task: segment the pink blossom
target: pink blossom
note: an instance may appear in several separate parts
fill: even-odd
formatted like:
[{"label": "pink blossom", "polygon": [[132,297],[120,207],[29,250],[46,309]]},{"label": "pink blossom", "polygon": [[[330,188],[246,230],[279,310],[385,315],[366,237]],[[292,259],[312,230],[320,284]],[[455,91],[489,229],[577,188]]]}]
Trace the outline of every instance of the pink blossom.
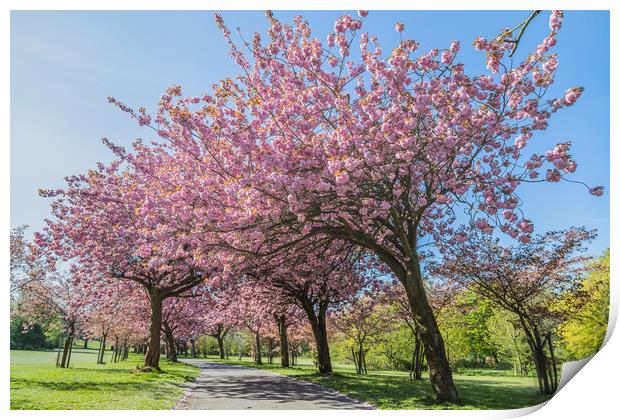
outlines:
[{"label": "pink blossom", "polygon": [[604,193],[604,187],[602,186],[597,186],[589,189],[589,193],[595,196],[602,196]]},{"label": "pink blossom", "polygon": [[346,184],[349,180],[349,176],[347,172],[343,172],[336,176],[336,184],[341,185]]},{"label": "pink blossom", "polygon": [[583,92],[583,88],[574,87],[567,90],[564,97],[564,103],[569,106],[575,103],[579,97],[580,97]]},{"label": "pink blossom", "polygon": [[444,51],[441,56],[441,62],[445,64],[450,62],[453,58],[452,52],[450,51]]},{"label": "pink blossom", "polygon": [[552,31],[556,31],[560,29],[562,24],[562,20],[564,15],[562,11],[558,10],[554,10],[551,14],[549,20],[549,27]]},{"label": "pink blossom", "polygon": [[522,243],[526,244],[531,242],[531,236],[529,235],[523,234],[518,237],[518,240]]},{"label": "pink blossom", "polygon": [[546,180],[550,182],[559,182],[561,179],[561,175],[559,171],[555,169],[548,169],[546,175]]},{"label": "pink blossom", "polygon": [[520,230],[526,233],[532,233],[534,230],[534,226],[532,222],[526,219],[524,219],[519,222],[517,226],[518,226]]}]

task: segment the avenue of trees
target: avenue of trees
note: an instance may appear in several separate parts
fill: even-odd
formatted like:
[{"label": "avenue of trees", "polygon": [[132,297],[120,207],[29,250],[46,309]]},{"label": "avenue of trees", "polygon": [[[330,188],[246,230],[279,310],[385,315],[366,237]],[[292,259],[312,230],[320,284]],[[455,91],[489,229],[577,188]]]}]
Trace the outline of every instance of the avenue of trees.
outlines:
[{"label": "avenue of trees", "polygon": [[[519,51],[519,43],[540,11],[493,39],[477,38],[473,46],[484,54],[488,72],[469,75],[458,59],[459,43],[418,53],[418,42],[406,38],[404,24],[395,25],[402,41],[384,52],[377,38],[361,30],[366,11],[340,16],[325,41],[315,37],[302,16],[286,24],[267,11],[268,35],[234,36],[219,15],[214,16],[240,72],[201,96],[184,96],[179,85],[166,90],[154,114],[141,107],[136,111],[113,97],[108,100],[158,137],[150,144],[138,139],[129,151],[103,139],[116,156],[112,163],[101,163],[85,174],[67,177],[65,188],[39,191],[52,200],[50,218],[30,243],[21,227],[11,232],[12,329],[15,324],[15,346],[34,346],[35,327],[57,340],[59,368],[69,367],[72,344],[77,337],[100,341],[99,363],[105,363],[106,343],[114,347],[113,361],[124,360],[130,350],[145,354],[143,370],[159,370],[160,354],[175,362],[180,354],[196,356],[215,350],[220,358],[252,354],[257,365],[279,357],[282,367],[294,366],[300,354],[311,354],[320,373],[331,374],[333,357],[352,362],[360,375],[375,367],[408,370],[413,381],[427,377],[439,402],[459,402],[459,394],[451,373],[464,366],[507,366],[518,374],[537,374],[541,393],[552,394],[558,385],[558,362],[597,351],[607,324],[609,255],[588,260],[585,247],[597,234],[583,227],[539,234],[525,214],[519,192],[523,184],[535,183],[542,193],[551,184],[571,179],[577,167],[568,140],[541,151],[533,136],[546,129],[554,113],[575,104],[584,89],[570,86],[560,97],[545,98],[558,64],[554,50],[564,13],[551,12],[548,34],[533,51]],[[600,197],[603,187],[586,187],[586,192]]]}]

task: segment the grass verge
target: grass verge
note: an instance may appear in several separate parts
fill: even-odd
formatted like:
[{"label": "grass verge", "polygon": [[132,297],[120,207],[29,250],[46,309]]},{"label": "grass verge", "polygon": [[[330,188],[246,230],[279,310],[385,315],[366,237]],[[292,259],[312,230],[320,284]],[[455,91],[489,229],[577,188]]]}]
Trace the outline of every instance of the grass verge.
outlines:
[{"label": "grass verge", "polygon": [[84,349],[77,346],[72,350],[71,367],[67,369],[55,368],[56,351],[11,351],[10,380],[10,409],[171,409],[185,392],[184,384],[198,376],[200,369],[183,363],[172,363],[162,360],[161,365],[163,373],[143,373],[135,372],[137,366],[141,365],[143,360],[141,355],[131,354],[126,362],[109,363],[110,351],[104,365],[96,365],[97,349]]}]

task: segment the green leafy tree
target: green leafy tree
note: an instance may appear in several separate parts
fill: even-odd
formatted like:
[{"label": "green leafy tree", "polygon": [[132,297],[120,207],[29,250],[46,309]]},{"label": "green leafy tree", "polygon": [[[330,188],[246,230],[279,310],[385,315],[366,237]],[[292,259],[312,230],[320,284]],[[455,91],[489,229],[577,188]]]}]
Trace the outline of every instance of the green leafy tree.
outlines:
[{"label": "green leafy tree", "polygon": [[[610,253],[609,248],[602,256],[592,263],[590,273],[581,284],[582,295],[587,296],[588,301],[578,313],[564,324],[560,330],[564,347],[569,359],[580,359],[593,355],[602,346],[607,329],[609,313],[610,261]],[[571,296],[563,302],[570,305],[570,300],[575,298]]]},{"label": "green leafy tree", "polygon": [[449,363],[452,368],[457,368],[462,365],[468,359],[471,352],[470,343],[466,333],[466,326],[462,310],[455,305],[450,305],[443,309],[441,317],[438,317],[438,323],[446,344],[446,351]]},{"label": "green leafy tree", "polygon": [[48,348],[52,346],[48,341],[44,331],[41,325],[37,323],[32,324],[29,320],[21,316],[15,316],[11,318],[10,327],[10,348],[12,349],[31,350]]},{"label": "green leafy tree", "polygon": [[483,298],[471,292],[464,292],[461,296],[460,302],[465,308],[464,320],[465,326],[464,334],[468,342],[471,353],[471,357],[480,363],[487,357],[496,358],[497,349],[491,338],[491,331],[489,325],[489,321],[493,314],[492,302],[488,299]]},{"label": "green leafy tree", "polygon": [[493,310],[493,314],[488,320],[489,329],[491,333],[490,338],[495,348],[498,362],[512,364],[515,374],[526,376],[532,372],[532,366],[529,347],[528,347],[524,333],[518,326],[518,321],[514,315],[508,311],[496,306]]},{"label": "green leafy tree", "polygon": [[410,370],[412,362],[411,351],[411,344],[414,340],[413,334],[410,328],[403,322],[395,322],[392,328],[372,338],[371,343],[371,347],[373,351],[368,353],[367,360],[368,366],[373,369],[386,370]]}]

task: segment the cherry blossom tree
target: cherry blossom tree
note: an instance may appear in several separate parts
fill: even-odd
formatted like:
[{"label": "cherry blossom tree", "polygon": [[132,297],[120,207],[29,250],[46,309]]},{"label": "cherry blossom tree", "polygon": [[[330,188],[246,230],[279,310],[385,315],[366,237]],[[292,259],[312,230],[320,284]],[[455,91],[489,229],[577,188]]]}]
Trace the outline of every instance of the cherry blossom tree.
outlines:
[{"label": "cherry blossom tree", "polygon": [[14,309],[14,313],[26,316],[32,322],[39,320],[49,320],[59,323],[60,330],[59,343],[56,365],[62,368],[69,368],[74,339],[80,328],[88,308],[88,301],[83,301],[84,290],[80,285],[78,280],[70,271],[58,268],[50,261],[46,250],[29,245],[29,262],[25,277],[18,287],[20,297],[19,302]]},{"label": "cherry blossom tree", "polygon": [[188,300],[182,300],[177,297],[171,297],[165,301],[164,305],[161,328],[164,335],[167,359],[172,362],[178,362],[177,343],[175,337],[177,331],[185,326],[187,322],[192,322],[183,314],[187,301]]},{"label": "cherry blossom tree", "polygon": [[118,281],[114,282],[103,282],[89,288],[81,298],[83,303],[90,301],[89,308],[85,315],[84,326],[85,338],[98,338],[100,344],[97,359],[97,364],[104,364],[107,339],[113,336],[120,337],[119,331],[123,331],[122,335],[127,337],[128,342],[131,334],[132,341],[137,336],[147,336],[148,326],[142,314],[148,311],[148,302],[144,291],[131,284]]},{"label": "cherry blossom tree", "polygon": [[224,340],[238,325],[238,320],[236,316],[229,314],[230,295],[229,297],[224,289],[220,288],[211,290],[205,303],[205,312],[203,316],[200,320],[203,329],[206,334],[216,339],[218,346],[219,358],[224,359],[226,355],[225,352]]},{"label": "cherry blossom tree", "polygon": [[[164,312],[162,325],[162,329],[165,339],[168,359],[174,362],[178,361],[177,357],[182,345],[185,354],[187,350],[187,340],[191,341],[195,337],[212,332],[212,325],[208,322],[210,313],[215,312],[210,297],[210,291],[205,285],[201,285],[194,290],[190,296],[178,297],[174,297],[167,300],[164,305]],[[193,348],[193,354],[195,357],[195,348]]]},{"label": "cherry blossom tree", "polygon": [[281,357],[281,365],[283,368],[287,368],[291,365],[289,332],[291,328],[295,329],[298,325],[306,320],[306,313],[298,306],[289,302],[284,296],[280,296],[281,302],[275,306],[272,312],[274,317],[278,335],[279,343],[279,349]]},{"label": "cherry blossom tree", "polygon": [[28,227],[25,224],[12,229],[10,233],[10,274],[11,296],[27,281],[29,277],[27,273],[32,271],[29,247],[28,242],[25,238],[25,232]]},{"label": "cherry blossom tree", "polygon": [[[127,360],[130,346],[135,345],[148,339],[148,322],[146,322],[148,318],[144,317],[144,313],[148,310],[148,298],[141,292],[142,297],[141,302],[142,304],[136,307],[132,305],[130,310],[123,311],[123,316],[120,322],[114,324],[109,331],[109,335],[114,338],[113,352],[110,360],[114,363]],[[103,360],[103,352],[101,357]]]},{"label": "cherry blossom tree", "polygon": [[290,251],[271,258],[269,263],[247,270],[247,276],[270,291],[272,295],[281,296],[281,303],[275,308],[282,308],[285,303],[295,304],[303,310],[312,329],[317,353],[317,366],[320,373],[332,373],[327,328],[327,319],[329,312],[345,302],[366,286],[368,280],[362,272],[373,265],[369,261],[361,259],[363,255],[358,247],[338,241],[323,240],[312,244],[302,250]]},{"label": "cherry blossom tree", "polygon": [[312,329],[308,322],[301,322],[292,325],[287,331],[287,336],[290,354],[290,366],[296,366],[297,362],[298,356],[302,354],[304,348],[314,341],[314,337]]},{"label": "cherry blossom tree", "polygon": [[262,364],[262,342],[261,338],[271,326],[273,319],[271,313],[271,306],[272,302],[269,295],[263,285],[253,282],[245,282],[230,284],[226,289],[228,299],[226,307],[227,311],[227,318],[234,321],[238,327],[245,328],[251,332],[254,338],[253,351],[255,364]]},{"label": "cherry blossom tree", "polygon": [[[134,282],[144,288],[150,301],[150,339],[145,361],[145,368],[159,370],[159,354],[163,301],[169,297],[180,296],[203,282],[206,277],[219,270],[219,265],[214,262],[208,248],[197,245],[195,229],[200,229],[203,225],[193,220],[189,202],[184,201],[183,195],[167,177],[177,177],[181,175],[169,169],[160,157],[155,162],[153,156],[147,154],[129,155],[106,140],[107,144],[125,160],[118,160],[107,166],[102,165],[85,175],[67,177],[68,188],[53,191],[41,190],[42,196],[58,197],[52,204],[54,220],[47,220],[47,226],[43,232],[35,234],[36,242],[51,249],[62,260],[74,262],[88,282],[118,280]],[[157,176],[151,176],[152,171],[158,171]],[[201,232],[203,240],[206,233]]]}]

